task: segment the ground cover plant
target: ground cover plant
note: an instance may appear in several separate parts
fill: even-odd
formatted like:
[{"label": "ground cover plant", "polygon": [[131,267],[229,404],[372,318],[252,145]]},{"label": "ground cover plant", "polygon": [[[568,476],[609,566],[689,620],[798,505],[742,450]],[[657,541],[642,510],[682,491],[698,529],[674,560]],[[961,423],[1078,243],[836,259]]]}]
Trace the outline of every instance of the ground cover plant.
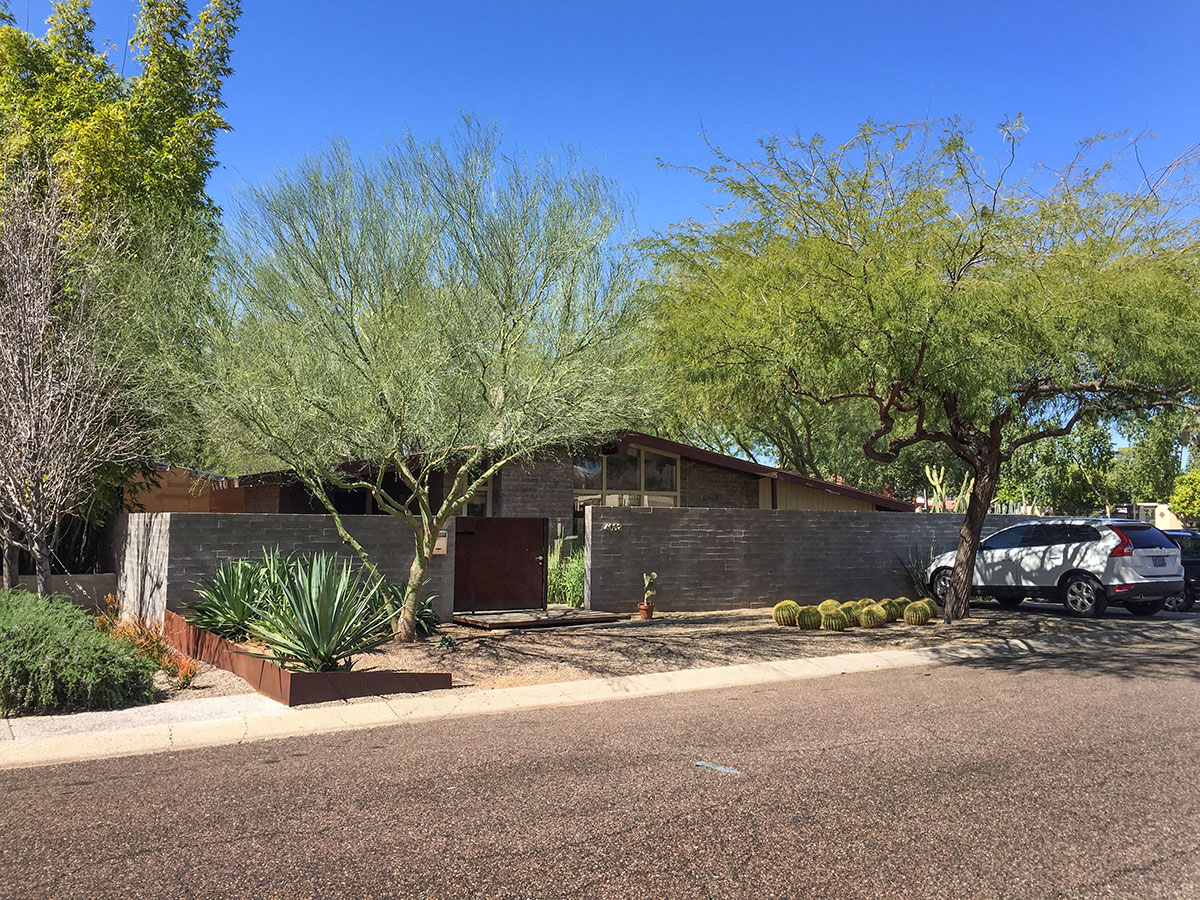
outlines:
[{"label": "ground cover plant", "polygon": [[135,648],[97,629],[88,613],[66,599],[53,595],[42,597],[23,591],[0,591],[0,713],[102,709],[155,700],[153,679],[157,666]]},{"label": "ground cover plant", "polygon": [[110,594],[106,596],[104,610],[95,620],[96,628],[116,640],[127,644],[176,681],[177,688],[184,689],[189,688],[200,671],[199,662],[175,650],[167,641],[162,624],[150,624],[139,618],[121,616],[118,597]]},{"label": "ground cover plant", "polygon": [[548,573],[547,586],[548,602],[556,604],[561,604],[577,608],[582,607],[584,602],[585,561],[584,552],[581,548],[564,555],[559,552],[552,553]]}]

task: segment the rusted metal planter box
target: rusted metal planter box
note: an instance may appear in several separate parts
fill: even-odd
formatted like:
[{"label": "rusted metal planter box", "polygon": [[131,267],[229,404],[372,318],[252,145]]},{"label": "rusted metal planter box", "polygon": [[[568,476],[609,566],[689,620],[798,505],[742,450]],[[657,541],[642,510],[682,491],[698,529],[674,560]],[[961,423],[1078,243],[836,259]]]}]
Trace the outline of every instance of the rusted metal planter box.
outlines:
[{"label": "rusted metal planter box", "polygon": [[184,618],[168,610],[164,620],[164,636],[174,649],[188,656],[235,674],[247,681],[257,691],[288,706],[375,695],[446,689],[452,687],[450,673],[431,673],[379,671],[311,673],[289,671],[269,660],[257,658],[240,651],[235,644],[189,624]]}]

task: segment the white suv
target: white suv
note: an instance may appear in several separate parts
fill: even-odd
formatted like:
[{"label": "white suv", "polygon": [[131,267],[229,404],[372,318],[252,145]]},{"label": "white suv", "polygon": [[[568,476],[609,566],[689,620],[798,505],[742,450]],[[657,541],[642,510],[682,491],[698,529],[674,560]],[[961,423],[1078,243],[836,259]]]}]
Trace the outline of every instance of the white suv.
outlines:
[{"label": "white suv", "polygon": [[[1165,598],[1182,593],[1184,576],[1179,547],[1157,528],[1142,522],[1111,519],[1038,519],[1005,528],[982,540],[976,559],[972,593],[993,596],[1006,608],[1015,608],[1027,597],[1063,602],[1069,614],[1082,617],[1101,616],[1110,602],[1121,602],[1134,615],[1153,615],[1163,608]],[[927,572],[936,601],[944,603],[956,554],[952,551],[934,558]]]}]

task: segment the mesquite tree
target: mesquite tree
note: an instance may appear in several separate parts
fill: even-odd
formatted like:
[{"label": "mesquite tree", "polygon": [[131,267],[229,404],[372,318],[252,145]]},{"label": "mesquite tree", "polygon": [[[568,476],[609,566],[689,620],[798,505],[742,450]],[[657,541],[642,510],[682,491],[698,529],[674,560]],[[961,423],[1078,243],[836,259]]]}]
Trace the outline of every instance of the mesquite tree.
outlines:
[{"label": "mesquite tree", "polygon": [[51,549],[62,518],[87,499],[102,468],[132,458],[134,441],[123,398],[129,371],[103,350],[97,337],[104,329],[96,301],[108,280],[101,268],[110,239],[94,227],[73,226],[68,199],[59,188],[54,172],[27,157],[3,173],[0,183],[0,516],[6,541],[6,578],[14,577],[10,548],[24,548],[34,558],[39,594],[50,590]]},{"label": "mesquite tree", "polygon": [[233,213],[220,307],[206,315],[207,368],[195,394],[204,398],[209,433],[217,444],[215,465],[238,470],[289,469],[331,513],[341,535],[377,577],[378,569],[345,526],[332,497],[337,490],[369,491],[380,509],[407,522],[414,538],[405,599],[393,618],[398,638],[413,639],[415,616],[437,536],[450,517],[502,466],[641,422],[653,392],[640,350],[635,260],[615,242],[623,213],[623,198],[605,178],[580,168],[571,156],[531,160],[502,154],[496,131],[469,121],[460,136],[450,143],[423,143],[411,138],[374,159],[357,159],[341,144],[242,198]]},{"label": "mesquite tree", "polygon": [[660,242],[660,340],[687,347],[703,377],[750,377],[816,407],[846,405],[873,425],[862,446],[868,458],[890,463],[914,445],[939,444],[963,461],[975,479],[962,525],[947,605],[947,621],[966,615],[976,551],[1003,464],[1027,444],[1070,433],[1077,422],[1118,418],[1135,409],[1189,404],[1200,378],[1195,350],[1200,334],[1199,262],[1194,152],[1151,174],[1141,169],[1136,140],[1103,137],[1082,142],[1074,159],[1062,168],[1013,177],[1025,126],[1019,119],[1001,125],[1002,149],[991,169],[969,145],[969,132],[957,120],[902,126],[865,125],[845,144],[830,147],[820,137],[764,140],[759,158],[739,163],[720,151],[705,176],[730,197],[734,220],[681,226]]}]

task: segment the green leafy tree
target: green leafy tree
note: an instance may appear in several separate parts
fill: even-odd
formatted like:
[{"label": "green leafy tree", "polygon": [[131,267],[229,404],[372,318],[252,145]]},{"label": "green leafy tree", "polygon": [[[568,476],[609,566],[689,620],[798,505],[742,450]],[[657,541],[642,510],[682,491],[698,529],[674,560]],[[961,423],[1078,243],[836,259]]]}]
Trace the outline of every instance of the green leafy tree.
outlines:
[{"label": "green leafy tree", "polygon": [[1122,498],[1113,478],[1116,458],[1110,430],[1099,422],[1080,422],[1070,435],[1025,445],[1005,464],[997,490],[997,501],[1066,514],[1089,515],[1099,510],[1108,514]]},{"label": "green leafy tree", "polygon": [[1105,156],[1105,138],[1083,141],[1075,158],[1062,168],[1017,178],[1012,175],[1025,127],[1019,119],[1002,125],[1003,157],[993,169],[971,148],[969,129],[953,120],[905,126],[866,124],[847,142],[833,147],[818,136],[766,140],[754,159],[737,160],[719,150],[705,177],[730,198],[728,221],[680,226],[660,246],[660,320],[665,337],[687,333],[697,360],[752,368],[787,393],[826,407],[844,406],[874,425],[861,446],[867,456],[890,464],[910,447],[937,443],[958,457],[976,480],[960,531],[947,606],[947,620],[967,615],[971,575],[984,519],[994,499],[1003,465],[1025,446],[1069,434],[1080,421],[1123,417],[1128,410],[1188,402],[1197,378],[1194,348],[1200,333],[1197,229],[1188,207],[1196,201],[1194,156],[1153,175],[1130,170],[1132,142]]},{"label": "green leafy tree", "polygon": [[1200,470],[1193,470],[1182,475],[1177,479],[1169,500],[1171,510],[1176,516],[1193,524],[1200,520]]},{"label": "green leafy tree", "polygon": [[448,520],[500,467],[645,421],[656,393],[641,351],[636,260],[616,242],[625,205],[612,183],[566,158],[563,162],[503,155],[496,130],[469,122],[453,143],[422,143],[411,137],[375,160],[357,159],[341,143],[243,198],[233,223],[223,307],[209,317],[207,379],[197,386],[220,464],[238,471],[288,468],[331,513],[342,537],[377,577],[375,565],[346,528],[332,500],[334,490],[362,490],[412,529],[412,558],[404,601],[393,622],[397,637],[410,641],[435,539]]},{"label": "green leafy tree", "polygon": [[1131,442],[1119,455],[1113,478],[1116,490],[1126,503],[1165,503],[1182,471],[1182,455],[1181,432],[1186,420],[1183,410],[1159,410],[1152,415],[1135,417],[1124,425],[1123,434]]}]

